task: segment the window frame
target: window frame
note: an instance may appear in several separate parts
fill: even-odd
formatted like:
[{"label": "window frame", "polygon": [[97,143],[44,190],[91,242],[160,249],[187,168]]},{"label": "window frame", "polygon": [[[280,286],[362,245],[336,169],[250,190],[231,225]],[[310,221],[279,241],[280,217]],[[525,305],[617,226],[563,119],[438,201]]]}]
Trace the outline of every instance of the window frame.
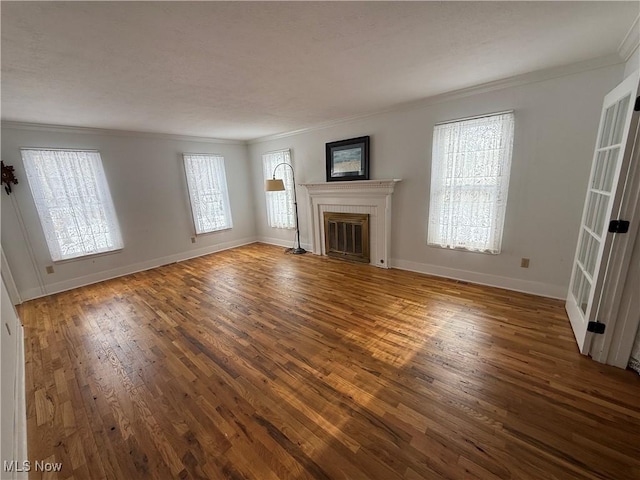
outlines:
[{"label": "window frame", "polygon": [[[269,192],[265,191],[265,204],[267,219],[267,225],[271,228],[276,228],[290,230],[296,229],[295,211],[293,174],[292,158],[290,149],[283,149],[262,153],[263,176],[265,181],[274,178],[274,169],[278,164],[284,163],[288,164],[291,168],[284,166],[275,172],[275,178],[282,179],[286,190],[278,192]],[[274,202],[271,199],[277,196],[285,196],[285,202],[289,202],[289,212],[283,213],[270,211]],[[278,215],[287,216],[288,221],[285,226],[275,225],[271,223]],[[269,167],[266,165],[267,157],[276,155],[283,154],[283,158],[279,160],[274,160]]]},{"label": "window frame", "polygon": [[[232,215],[228,189],[228,184],[226,174],[225,159],[223,155],[214,153],[182,153],[183,165],[187,187],[187,192],[189,199],[193,227],[196,236],[210,234],[232,229],[233,225]],[[220,192],[216,193],[222,197],[222,209],[224,210],[225,222],[223,226],[207,229],[199,230],[198,212],[197,210],[199,203],[194,201],[196,192],[192,183],[190,172],[188,165],[188,159],[194,159],[199,157],[213,161],[220,161],[220,165],[211,167],[208,173],[211,174],[211,170],[219,169],[221,177],[217,179],[213,179],[213,183]]]},{"label": "window frame", "polygon": [[[123,250],[124,243],[117,215],[104,169],[102,156],[98,150],[88,149],[33,147],[22,147],[20,151],[26,176],[51,260],[56,264],[116,253]],[[111,246],[88,250],[83,248],[82,253],[64,254],[63,231],[56,229],[55,211],[65,207],[70,208],[73,197],[81,197],[80,191],[85,192],[94,190],[97,201],[93,204],[104,217],[105,222],[99,225],[105,230],[103,240]],[[91,174],[90,178],[78,177],[74,179],[83,179],[83,184],[70,194],[69,189],[77,185],[73,182],[66,182],[61,207],[60,197],[50,198],[54,203],[47,203],[47,191],[53,191],[53,185],[46,181],[52,177],[42,173],[37,164],[38,159],[25,154],[28,152],[36,152],[42,155],[47,152],[64,153],[87,154],[86,158],[80,159],[67,158],[68,162],[83,160],[90,162],[87,168]],[[55,157],[47,159],[58,164],[56,173],[62,179],[66,179],[63,165],[59,165],[60,159]],[[78,221],[64,224],[67,233],[70,225],[76,228],[75,234],[78,238],[83,235]],[[91,209],[91,204],[85,203],[82,220],[86,227],[90,220],[86,210]],[[85,231],[84,237],[97,238],[93,231],[88,236]],[[67,171],[71,165],[67,165]],[[74,245],[82,245],[81,242]]]},{"label": "window frame", "polygon": [[[431,187],[429,199],[429,208],[427,246],[489,254],[501,254],[510,177],[510,171],[513,155],[513,141],[515,133],[515,112],[511,110],[453,120],[436,124],[433,130],[433,136],[431,166]],[[488,194],[492,197],[490,211],[488,212],[489,222],[487,238],[482,244],[484,248],[470,244],[462,244],[453,232],[461,225],[451,222],[442,221],[443,212],[449,212],[450,219],[456,207],[454,200],[445,198],[466,191],[473,193]],[[470,134],[463,129],[489,128],[489,121],[497,117],[503,117],[498,126],[501,132],[497,139],[500,148],[492,147],[460,149],[460,140]],[[489,163],[480,165],[469,162],[468,157],[474,159],[491,151],[497,152],[494,156],[499,162],[496,175],[487,175],[485,171],[493,166]],[[456,176],[457,166],[456,162],[461,160],[476,167],[476,172],[485,169],[484,174],[473,176]],[[459,131],[455,133],[455,140],[449,139],[449,143],[442,141],[446,135],[445,129],[456,128],[456,124]],[[448,234],[441,235],[443,227],[450,230]],[[484,228],[474,224],[468,228]],[[479,122],[484,119],[488,121],[483,125]],[[461,180],[456,186],[456,179]],[[462,205],[457,209],[462,212]]]}]

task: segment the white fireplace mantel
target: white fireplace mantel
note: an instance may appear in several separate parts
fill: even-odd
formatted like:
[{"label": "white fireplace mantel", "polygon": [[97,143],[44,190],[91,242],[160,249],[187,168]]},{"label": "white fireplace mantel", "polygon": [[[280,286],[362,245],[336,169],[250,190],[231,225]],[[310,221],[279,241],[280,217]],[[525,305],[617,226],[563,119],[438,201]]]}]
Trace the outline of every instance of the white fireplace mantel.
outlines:
[{"label": "white fireplace mantel", "polygon": [[383,268],[389,268],[391,229],[391,199],[396,184],[402,180],[391,179],[389,180],[370,180],[312,183],[300,184],[307,189],[309,200],[309,229],[310,237],[313,241],[313,253],[319,255],[326,255],[324,243],[324,212],[359,213],[369,214],[370,234],[370,250],[371,264]]}]

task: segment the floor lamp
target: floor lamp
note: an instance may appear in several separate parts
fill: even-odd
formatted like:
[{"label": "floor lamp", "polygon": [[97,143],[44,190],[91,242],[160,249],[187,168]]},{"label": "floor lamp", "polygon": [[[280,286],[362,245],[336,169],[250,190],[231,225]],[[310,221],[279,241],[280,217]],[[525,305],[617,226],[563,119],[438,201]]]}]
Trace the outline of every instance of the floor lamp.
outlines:
[{"label": "floor lamp", "polygon": [[273,178],[265,180],[265,191],[285,191],[285,186],[283,180],[275,178],[275,173],[277,168],[282,165],[285,165],[291,168],[292,172],[295,213],[295,222],[297,238],[297,246],[290,251],[294,254],[305,254],[306,250],[301,247],[300,240],[300,236],[296,190],[295,177],[295,173],[293,167],[288,163],[283,162],[275,166],[273,172]]}]

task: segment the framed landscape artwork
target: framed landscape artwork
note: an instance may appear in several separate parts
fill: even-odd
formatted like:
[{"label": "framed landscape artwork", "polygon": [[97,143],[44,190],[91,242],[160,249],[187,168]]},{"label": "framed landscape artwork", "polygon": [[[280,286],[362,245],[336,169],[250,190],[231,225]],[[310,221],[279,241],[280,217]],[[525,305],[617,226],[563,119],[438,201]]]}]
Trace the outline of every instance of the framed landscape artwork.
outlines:
[{"label": "framed landscape artwork", "polygon": [[369,152],[370,136],[365,136],[356,138],[326,143],[326,172],[327,182],[334,181],[359,180],[369,180]]}]

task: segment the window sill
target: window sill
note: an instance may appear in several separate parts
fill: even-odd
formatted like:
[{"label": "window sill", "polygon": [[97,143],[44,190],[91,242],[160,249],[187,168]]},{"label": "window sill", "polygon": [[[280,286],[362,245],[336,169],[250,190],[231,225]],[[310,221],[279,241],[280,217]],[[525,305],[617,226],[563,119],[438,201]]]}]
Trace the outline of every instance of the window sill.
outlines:
[{"label": "window sill", "polygon": [[57,265],[84,260],[93,259],[99,257],[121,253],[124,249],[120,247],[119,249],[102,252],[98,253],[79,256],[66,259],[56,260],[52,260],[53,264]]},{"label": "window sill", "polygon": [[214,234],[228,231],[232,230],[233,227],[231,225],[230,227],[226,227],[221,229],[208,231],[206,232],[195,233],[196,238],[197,237],[200,236],[204,236]]},{"label": "window sill", "polygon": [[464,252],[480,254],[491,255],[499,255],[501,251],[495,252],[487,250],[483,250],[471,249],[463,247],[456,247],[444,246],[436,244],[427,243],[428,247],[438,248],[448,250]]}]

